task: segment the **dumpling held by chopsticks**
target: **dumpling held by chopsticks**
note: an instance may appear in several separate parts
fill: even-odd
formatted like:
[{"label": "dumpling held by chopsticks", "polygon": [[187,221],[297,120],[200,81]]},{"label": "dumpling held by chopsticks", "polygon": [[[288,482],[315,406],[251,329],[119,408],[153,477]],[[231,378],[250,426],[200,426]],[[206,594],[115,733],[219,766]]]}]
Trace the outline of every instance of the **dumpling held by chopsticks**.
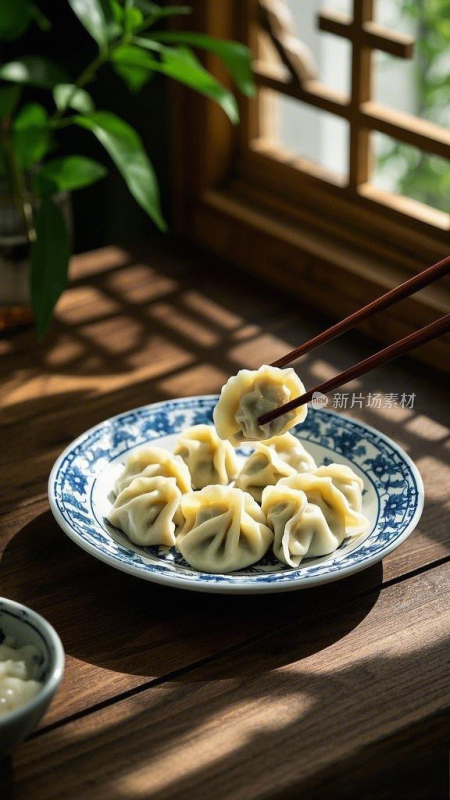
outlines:
[{"label": "dumpling held by chopsticks", "polygon": [[222,389],[219,401],[214,411],[214,421],[218,435],[236,446],[245,441],[264,440],[282,434],[295,425],[304,421],[307,413],[306,405],[297,408],[263,425],[258,425],[258,418],[277,408],[304,393],[305,389],[300,379],[292,368],[282,369],[263,364],[258,370],[241,370],[237,375],[230,378]]}]

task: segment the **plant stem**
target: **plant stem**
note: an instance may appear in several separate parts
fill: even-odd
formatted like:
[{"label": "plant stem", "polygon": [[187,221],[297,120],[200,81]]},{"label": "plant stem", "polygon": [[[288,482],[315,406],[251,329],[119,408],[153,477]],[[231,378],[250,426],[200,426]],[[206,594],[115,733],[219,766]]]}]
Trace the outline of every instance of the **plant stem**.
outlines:
[{"label": "plant stem", "polygon": [[[65,109],[57,110],[50,118],[50,124],[56,127],[62,127],[61,119],[63,115],[69,107],[72,100],[78,89],[82,88],[96,77],[96,73],[100,67],[109,60],[112,52],[131,38],[131,34],[124,31],[121,37],[116,41],[112,43],[105,49],[103,49],[83,71],[75,82],[66,102]],[[145,24],[135,32],[143,31],[149,26]]]},{"label": "plant stem", "polygon": [[[85,86],[94,79],[99,68],[110,59],[111,53],[118,47],[123,44],[129,39],[131,39],[131,33],[123,32],[122,36],[116,41],[111,44],[105,49],[103,49],[83,71],[73,85],[72,90],[68,96],[64,109],[58,110],[51,116],[49,122],[54,127],[63,127],[65,121],[60,120],[69,107],[71,102],[77,91]],[[136,32],[144,30],[149,26],[145,24],[140,28]],[[70,120],[65,124],[71,124]]]},{"label": "plant stem", "polygon": [[59,129],[72,125],[74,117],[69,117],[61,119],[56,119],[56,115],[54,119],[53,117],[49,120],[49,124],[52,128]]},{"label": "plant stem", "polygon": [[102,52],[88,65],[75,82],[66,102],[65,108],[55,112],[50,119],[50,124],[58,123],[65,112],[69,107],[71,102],[77,91],[77,90],[82,88],[94,78],[97,71],[108,59],[109,55],[109,51],[105,52]]},{"label": "plant stem", "polygon": [[32,206],[28,199],[25,184],[23,173],[17,161],[16,155],[10,133],[9,120],[4,120],[1,129],[1,135],[3,146],[7,161],[10,178],[12,194],[18,203],[20,207],[28,240],[32,244],[36,238]]}]

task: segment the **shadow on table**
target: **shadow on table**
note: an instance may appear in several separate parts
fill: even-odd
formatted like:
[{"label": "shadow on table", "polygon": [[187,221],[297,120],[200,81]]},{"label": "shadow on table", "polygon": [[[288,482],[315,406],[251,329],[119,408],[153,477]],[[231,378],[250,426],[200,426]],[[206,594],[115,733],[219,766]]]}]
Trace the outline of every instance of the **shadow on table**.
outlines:
[{"label": "shadow on table", "polygon": [[[98,267],[72,276],[71,288],[63,297],[52,328],[44,342],[37,343],[34,332],[30,330],[0,338],[2,374],[17,374],[16,382],[3,399],[0,462],[5,465],[3,510],[28,499],[31,483],[34,491],[44,492],[48,472],[58,452],[84,430],[110,416],[133,407],[182,395],[218,391],[225,380],[242,367],[252,368],[278,357],[327,325],[298,300],[267,285],[262,279],[252,284],[251,303],[248,298],[249,276],[228,265],[215,261],[195,251],[187,254],[179,247],[164,242],[143,258],[139,252],[121,252],[115,256],[90,255]],[[430,368],[396,360],[379,372],[370,373],[344,387],[349,399],[342,411],[380,429],[400,443],[425,473],[427,498],[436,498],[436,487],[448,460],[447,404],[444,384]],[[311,353],[294,365],[308,387],[314,386],[377,349],[355,330],[344,339],[336,340]],[[442,503],[439,499],[428,504],[421,528],[430,539],[443,540]],[[415,397],[414,409],[369,407],[368,399],[375,391]],[[22,393],[28,384],[35,398],[13,403],[17,388]],[[364,394],[364,399],[351,408],[352,391]],[[27,471],[34,479],[26,482],[22,450],[27,449]],[[70,386],[70,391],[57,393],[56,387]]]},{"label": "shadow on table", "polygon": [[[305,591],[248,597],[199,594],[170,589],[139,580],[97,562],[64,536],[48,512],[29,523],[12,540],[3,554],[3,593],[40,611],[60,632],[67,654],[85,663],[84,681],[89,685],[89,705],[104,701],[104,711],[85,715],[80,729],[76,721],[56,728],[55,736],[42,730],[13,756],[16,776],[4,765],[4,781],[20,785],[23,762],[29,786],[42,754],[52,763],[53,752],[45,740],[53,741],[56,763],[62,751],[68,798],[76,797],[83,788],[83,764],[90,758],[92,737],[105,765],[114,759],[114,783],[109,783],[109,770],[96,763],[103,796],[116,800],[168,800],[227,797],[226,786],[234,790],[236,770],[245,773],[255,797],[264,797],[266,776],[271,775],[271,797],[281,800],[298,800],[298,792],[289,789],[289,777],[313,798],[443,797],[442,743],[447,722],[432,712],[425,722],[414,714],[422,674],[432,674],[439,693],[447,645],[439,640],[430,646],[411,636],[405,648],[400,628],[390,651],[377,644],[377,626],[362,626],[376,604],[382,580],[381,563],[343,581]],[[144,677],[126,697],[127,714],[115,723],[119,702],[109,706],[107,698],[120,696],[120,688],[94,667]],[[366,749],[352,739],[355,720],[359,730],[397,730],[394,743],[383,733],[377,744]],[[310,782],[308,758],[313,740],[316,763],[327,762],[329,747],[342,754],[338,767],[315,770]],[[60,693],[62,719],[82,709],[72,682],[70,694]],[[398,706],[399,695],[405,699],[402,713],[408,722],[403,741],[390,709]],[[277,748],[296,754],[295,769],[290,755],[290,776],[283,773],[284,758],[277,758]],[[355,663],[345,641],[361,624],[363,633],[355,641]],[[401,795],[403,775],[408,782],[408,793]],[[177,767],[177,752],[183,753],[183,769]],[[37,782],[35,799],[45,800]],[[212,723],[223,716],[224,730]],[[26,548],[27,574],[21,569]],[[385,621],[379,635],[386,637]],[[36,781],[46,779],[37,770]],[[122,692],[131,688],[125,680]],[[359,757],[345,755],[356,750]],[[104,683],[107,694],[99,694]]]},{"label": "shadow on table", "polygon": [[[123,258],[90,275],[73,273],[68,291],[62,298],[48,334],[43,342],[37,342],[34,328],[3,334],[0,351],[6,368],[17,365],[17,359],[29,374],[49,375],[106,376],[132,372],[152,357],[157,356],[162,341],[176,351],[183,352],[203,363],[218,363],[231,374],[235,371],[236,361],[229,352],[243,343],[289,325],[294,311],[300,318],[299,301],[286,296],[280,308],[281,296],[260,282],[252,286],[252,303],[248,303],[248,276],[227,264],[215,261],[216,269],[211,270],[210,259],[197,251],[194,257],[181,252],[171,256],[167,242],[162,256],[157,250],[144,258],[125,252]],[[301,326],[310,336],[319,329],[306,305],[301,311]],[[218,280],[217,271],[224,277]],[[266,345],[271,341],[267,335]]]},{"label": "shadow on table", "polygon": [[[120,704],[83,721],[69,724],[48,735],[44,732],[18,749],[9,766],[9,779],[19,784],[18,800],[28,796],[20,790],[24,770],[27,789],[35,785],[33,800],[50,800],[39,787],[42,780],[48,791],[49,780],[39,767],[41,758],[48,759],[47,771],[51,773],[53,760],[61,769],[57,777],[64,785],[64,797],[95,796],[120,800],[208,800],[215,798],[244,797],[292,800],[310,796],[316,800],[353,800],[446,798],[448,754],[444,746],[449,716],[416,708],[422,681],[432,676],[438,690],[444,688],[447,645],[442,635],[435,643],[423,646],[412,638],[405,640],[400,629],[386,651],[382,630],[379,646],[370,625],[351,645],[340,644],[331,632],[342,615],[335,612],[271,635],[262,649],[259,643],[248,646],[243,661],[234,653],[170,680],[157,690],[125,701],[127,707],[120,711]],[[309,650],[304,645],[310,638],[322,644]],[[310,662],[308,656],[321,648],[324,654]],[[342,624],[341,633],[352,630],[353,624]],[[396,716],[401,709],[404,725]]]},{"label": "shadow on table", "polygon": [[[2,558],[2,591],[4,595],[30,606],[48,619],[60,634],[67,653],[87,663],[118,672],[154,679],[206,659],[246,641],[265,636],[269,631],[280,629],[292,620],[307,620],[323,614],[332,608],[335,622],[324,639],[316,639],[313,630],[308,638],[302,637],[297,644],[299,659],[320,649],[343,636],[360,622],[373,606],[382,582],[381,563],[345,580],[304,591],[248,596],[208,594],[172,589],[135,578],[103,564],[80,549],[61,532],[50,512],[46,512],[25,526],[8,544]],[[335,610],[353,597],[361,597],[352,614],[341,621]],[[279,651],[280,665],[292,656]]]}]

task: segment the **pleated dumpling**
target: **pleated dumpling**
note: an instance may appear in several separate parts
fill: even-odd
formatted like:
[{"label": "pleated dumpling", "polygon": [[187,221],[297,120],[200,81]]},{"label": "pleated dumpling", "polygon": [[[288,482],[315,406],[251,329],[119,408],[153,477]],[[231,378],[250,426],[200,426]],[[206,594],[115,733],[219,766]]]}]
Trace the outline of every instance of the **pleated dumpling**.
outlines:
[{"label": "pleated dumpling", "polygon": [[217,485],[210,485],[200,491],[188,493],[182,497],[181,506],[185,522],[184,526],[177,536],[176,546],[188,563],[196,570],[212,573],[226,573],[242,569],[260,560],[267,551],[273,540],[273,535],[260,508],[250,495],[236,488]]},{"label": "pleated dumpling", "polygon": [[304,421],[307,413],[306,405],[299,407],[260,427],[257,421],[259,417],[277,408],[292,399],[299,396],[305,392],[305,388],[293,368],[281,369],[263,364],[258,370],[242,370],[235,376],[231,377],[223,387],[217,404],[214,411],[214,421],[219,437],[229,441],[235,446],[245,441],[264,440],[283,433],[296,424]]},{"label": "pleated dumpling", "polygon": [[[307,451],[301,442],[292,434],[288,432],[279,436],[275,436],[269,439],[265,440],[264,445],[274,449],[280,458],[292,467],[299,472],[312,472],[317,470],[317,466],[315,461],[311,454]],[[258,449],[261,445],[257,443],[254,448]]]},{"label": "pleated dumpling", "polygon": [[191,490],[191,479],[189,470],[181,457],[174,455],[163,448],[156,446],[149,445],[139,448],[128,457],[123,471],[116,481],[114,488],[116,495],[120,494],[136,477],[174,477],[178,487],[183,494]]},{"label": "pleated dumpling", "polygon": [[136,544],[143,546],[158,545],[171,546],[175,545],[175,525],[174,518],[179,508],[181,497],[181,492],[174,477],[137,477],[124,489],[119,493],[108,515],[108,520],[113,526],[121,529]]},{"label": "pleated dumpling", "polygon": [[182,433],[179,438],[174,453],[182,458],[190,472],[193,489],[201,489],[210,484],[219,484],[226,485],[234,479],[238,472],[238,460],[234,449],[229,442],[220,439],[214,427],[206,424],[200,424],[192,427]]},{"label": "pleated dumpling", "polygon": [[296,475],[297,471],[284,460],[273,447],[266,446],[265,443],[258,443],[257,447],[248,457],[244,463],[240,472],[235,482],[235,486],[250,494],[260,504],[263,490],[266,486],[276,484],[281,478]]},{"label": "pleated dumpling", "polygon": [[364,482],[349,466],[335,463],[324,466],[322,466],[315,470],[315,474],[321,477],[330,477],[335,487],[343,493],[348,501],[350,508],[357,512],[361,512],[362,508],[362,494],[364,487]]},{"label": "pleated dumpling", "polygon": [[297,567],[305,556],[321,556],[334,552],[342,541],[341,536],[333,533],[320,507],[314,504],[308,503],[307,497],[304,492],[279,483],[275,486],[269,486],[264,490],[262,500],[262,509],[267,519],[268,524],[274,533],[274,539],[273,550],[275,555],[281,562],[293,567]]},{"label": "pleated dumpling", "polygon": [[319,506],[330,529],[339,539],[339,544],[347,537],[357,535],[366,531],[369,523],[364,515],[351,509],[346,497],[333,483],[331,477],[322,477],[315,474],[305,473],[297,473],[296,475],[281,479],[278,485],[290,487],[305,493],[309,503]]}]

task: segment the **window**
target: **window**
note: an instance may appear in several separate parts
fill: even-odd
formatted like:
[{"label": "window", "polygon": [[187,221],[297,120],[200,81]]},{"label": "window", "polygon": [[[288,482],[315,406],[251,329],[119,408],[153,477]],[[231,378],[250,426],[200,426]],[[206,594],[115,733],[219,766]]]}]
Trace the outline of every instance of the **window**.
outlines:
[{"label": "window", "polygon": [[[321,49],[321,68],[327,79],[326,84],[316,79],[318,70],[309,44],[320,38],[311,26],[313,2],[300,4],[294,0],[261,0],[259,7],[261,33],[257,37],[256,78],[261,89],[259,101],[268,89],[277,95],[279,116],[284,119],[282,138],[292,145],[304,146],[309,141],[316,151],[321,139],[325,142],[324,159],[339,164],[339,174],[329,173],[328,178],[352,196],[369,198],[376,203],[390,207],[445,231],[449,230],[450,197],[447,192],[433,193],[432,185],[428,193],[440,208],[433,208],[411,198],[413,202],[400,198],[396,193],[377,188],[376,183],[383,185],[380,163],[386,167],[397,143],[410,146],[397,151],[397,158],[404,156],[414,169],[420,163],[424,166],[432,182],[434,169],[438,186],[439,176],[449,169],[445,159],[450,156],[450,135],[445,128],[376,100],[376,95],[386,95],[388,102],[403,106],[407,94],[414,95],[414,73],[406,77],[388,69],[388,80],[382,78],[390,62],[374,63],[373,50],[389,55],[393,59],[411,59],[414,52],[414,37],[380,25],[375,19],[373,1],[355,2],[353,15],[330,10],[319,12],[317,18],[320,30],[332,35]],[[416,43],[420,58],[414,68],[426,71],[428,51],[437,49],[443,63],[448,55],[443,45],[450,43],[437,30],[427,29],[422,35],[434,34],[438,41],[432,45],[424,40]],[[429,9],[419,2],[414,3],[413,30],[429,19]],[[336,36],[352,46],[347,49],[337,49]],[[375,154],[381,155],[376,164],[376,182],[371,181]],[[305,31],[301,40],[295,29],[295,11],[300,30]],[[380,10],[397,5],[391,1],[379,4]],[[426,76],[422,74],[420,91],[423,96]],[[437,71],[450,70],[436,61]],[[310,173],[307,162],[298,167]],[[439,83],[436,75],[433,80],[437,94]],[[326,169],[320,176],[326,181]],[[439,52],[439,37],[443,41]],[[326,118],[317,121],[319,114]],[[300,102],[307,104],[300,110]],[[411,3],[403,2],[405,9]],[[409,105],[415,105],[411,96]]]},{"label": "window", "polygon": [[[432,30],[432,65],[425,50],[430,34],[430,4],[416,0],[353,0],[324,0],[325,10],[314,0],[250,0],[244,1],[206,0],[196,21],[208,32],[224,38],[239,38],[249,44],[255,56],[256,98],[242,103],[242,122],[234,131],[211,104],[193,107],[193,97],[178,99],[174,106],[179,128],[183,119],[183,134],[176,137],[174,176],[177,188],[183,187],[176,215],[178,226],[203,245],[298,293],[304,303],[338,318],[449,253],[450,135],[444,125],[446,78],[444,34],[439,26]],[[369,322],[366,328],[378,338],[392,340],[432,320],[449,307],[449,283],[445,281],[383,316],[383,323]],[[424,358],[442,366],[449,357],[444,339],[423,348]],[[434,103],[424,103],[424,74],[431,69]],[[194,157],[188,142],[200,142]]]}]

